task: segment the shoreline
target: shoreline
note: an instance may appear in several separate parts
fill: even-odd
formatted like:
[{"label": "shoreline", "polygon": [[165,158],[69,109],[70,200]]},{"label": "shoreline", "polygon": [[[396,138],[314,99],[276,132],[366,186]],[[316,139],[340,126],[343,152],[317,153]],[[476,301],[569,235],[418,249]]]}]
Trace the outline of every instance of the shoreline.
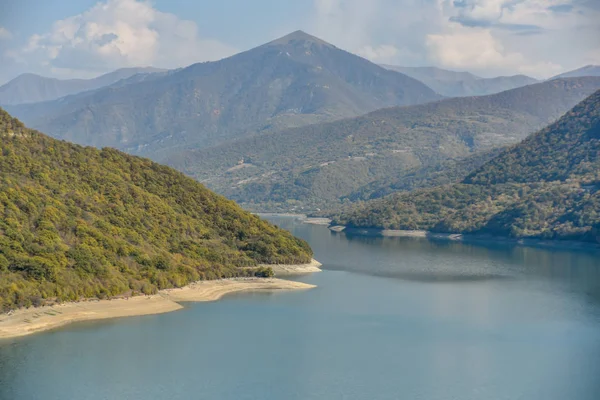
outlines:
[{"label": "shoreline", "polygon": [[306,214],[288,213],[265,212],[264,212],[253,212],[253,214],[258,216],[261,217],[291,217],[298,218],[302,219],[307,217]]},{"label": "shoreline", "polygon": [[328,226],[330,225],[332,221],[330,218],[322,217],[310,217],[305,214],[281,213],[276,213],[271,212],[267,213],[254,213],[261,217],[281,217],[294,218],[301,221],[302,223],[315,225]]},{"label": "shoreline", "polygon": [[161,290],[158,294],[147,296],[141,296],[103,300],[90,299],[78,302],[63,303],[51,306],[34,307],[16,310],[10,314],[0,314],[0,340],[15,338],[58,328],[76,322],[89,321],[136,316],[160,314],[179,310],[185,308],[179,303],[190,302],[204,302],[215,301],[230,293],[245,292],[264,292],[313,289],[315,285],[273,278],[235,278],[219,280],[196,282],[182,288],[169,289]]},{"label": "shoreline", "polygon": [[494,243],[543,248],[565,249],[600,250],[600,244],[584,242],[560,240],[547,240],[532,238],[523,238],[519,239],[486,235],[481,235],[454,233],[439,233],[420,230],[395,230],[376,228],[349,228],[342,225],[328,227],[330,231],[338,233],[342,232],[354,235],[369,237],[411,237],[451,241],[466,243]]},{"label": "shoreline", "polygon": [[327,226],[331,225],[332,220],[328,218],[314,217],[307,217],[303,219],[302,218],[302,223],[316,225]]},{"label": "shoreline", "polygon": [[310,263],[306,264],[299,264],[295,265],[289,264],[279,264],[281,265],[273,264],[269,265],[265,264],[259,266],[261,267],[271,267],[276,276],[281,276],[300,275],[318,272],[322,272],[321,268],[322,264],[313,258]]}]

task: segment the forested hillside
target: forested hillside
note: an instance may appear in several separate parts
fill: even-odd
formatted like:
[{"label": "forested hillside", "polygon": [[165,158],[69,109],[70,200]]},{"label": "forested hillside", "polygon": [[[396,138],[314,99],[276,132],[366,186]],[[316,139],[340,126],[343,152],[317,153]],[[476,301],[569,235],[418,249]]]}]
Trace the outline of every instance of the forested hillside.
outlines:
[{"label": "forested hillside", "polygon": [[503,153],[466,178],[465,182],[487,185],[502,183],[524,183],[537,182],[572,181],[593,183],[600,180],[600,157],[598,144],[600,140],[600,95],[597,93],[578,105],[558,121]]},{"label": "forested hillside", "polygon": [[310,261],[312,252],[305,242],[241,209],[233,202],[211,192],[195,181],[170,168],[111,149],[102,150],[74,145],[53,139],[30,129],[0,109],[0,310],[43,303],[46,299],[75,300],[84,297],[102,297],[132,292],[154,293],[159,289],[181,286],[193,281],[256,274],[257,270],[242,268],[256,266],[260,263],[301,263]]},{"label": "forested hillside", "polygon": [[[312,210],[337,206],[344,199],[369,197],[374,193],[388,193],[394,189],[428,187],[436,183],[453,183],[465,177],[471,170],[463,169],[459,161],[483,152],[483,159],[471,165],[474,169],[490,159],[484,156],[488,150],[517,143],[532,133],[554,121],[582,100],[600,88],[600,78],[589,77],[550,81],[483,97],[456,98],[417,106],[382,109],[364,116],[323,124],[318,124],[271,134],[260,135],[203,150],[185,152],[168,159],[168,164],[195,177],[217,191],[251,209],[265,211]],[[403,177],[416,171],[420,177],[410,183]],[[441,169],[435,166],[453,164],[458,168]]]},{"label": "forested hillside", "polygon": [[565,115],[560,120],[499,155],[466,178],[463,183],[419,190],[411,193],[405,192],[353,206],[335,217],[335,223],[355,227],[373,227],[393,229],[424,230],[437,232],[482,234],[520,238],[532,238],[572,240],[600,243],[600,90]]},{"label": "forested hillside", "polygon": [[460,182],[475,170],[501,153],[506,148],[500,147],[485,151],[476,152],[471,155],[461,159],[453,159],[407,171],[398,175],[394,175],[386,176],[383,180],[378,180],[360,188],[346,197],[350,201],[366,200],[380,198],[396,192],[406,191],[410,191],[421,188],[427,188],[446,185]]}]

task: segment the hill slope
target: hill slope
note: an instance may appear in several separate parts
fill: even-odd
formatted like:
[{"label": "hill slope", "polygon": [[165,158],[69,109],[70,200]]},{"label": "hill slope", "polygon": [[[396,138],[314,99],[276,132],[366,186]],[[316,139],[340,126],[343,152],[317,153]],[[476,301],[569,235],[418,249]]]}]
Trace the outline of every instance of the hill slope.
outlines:
[{"label": "hill slope", "polygon": [[155,159],[181,148],[204,147],[260,131],[271,131],[358,115],[383,107],[423,103],[439,99],[438,95],[422,83],[404,75],[384,69],[364,59],[339,49],[305,33],[299,31],[256,48],[216,62],[199,63],[152,80],[134,83],[126,86],[105,88],[82,96],[76,96],[53,102],[12,108],[8,110],[28,124],[55,137],[87,145],[116,147],[130,153],[148,155]]},{"label": "hill slope", "polygon": [[449,97],[479,96],[493,94],[539,82],[538,80],[524,75],[506,76],[491,78],[482,78],[467,72],[460,72],[450,71],[434,67],[403,67],[399,66],[383,65],[385,68],[405,74],[422,82],[440,94]]},{"label": "hill slope", "polygon": [[501,153],[506,148],[502,147],[498,147],[490,150],[478,151],[464,158],[445,160],[436,164],[428,165],[406,171],[399,174],[387,175],[381,179],[372,182],[358,189],[344,198],[354,202],[362,200],[369,200],[384,197],[396,192],[407,191],[411,191],[416,189],[440,186],[448,184],[460,182],[475,170]]},{"label": "hill slope", "polygon": [[299,263],[311,261],[311,251],[307,244],[288,233],[242,210],[234,203],[209,191],[192,179],[167,167],[111,149],[86,148],[53,139],[25,127],[0,108],[0,310],[40,303],[47,298],[73,300],[83,297],[115,295],[131,291],[151,293],[158,289],[184,285],[194,280],[247,275],[255,272],[241,267],[253,267],[260,263]]},{"label": "hill slope", "polygon": [[[456,98],[423,105],[382,109],[361,117],[320,124],[240,140],[204,150],[183,152],[167,160],[168,164],[197,178],[215,190],[253,209],[264,211],[278,211],[304,207],[310,210],[337,205],[343,197],[356,198],[353,194],[365,186],[375,183],[369,191],[385,191],[388,185],[404,186],[400,179],[414,169],[427,168],[448,160],[459,160],[478,152],[516,143],[559,117],[583,99],[600,88],[600,78],[575,78],[541,83],[485,97]],[[450,174],[448,183],[462,178],[470,171],[458,168],[457,173]],[[428,178],[441,175],[430,169],[431,176],[421,176],[418,186],[428,186]],[[491,157],[478,161],[480,165]]]},{"label": "hill slope", "polygon": [[600,90],[582,102],[556,122],[517,145],[509,149],[471,174],[463,183],[407,193],[396,194],[383,199],[364,203],[347,210],[335,217],[335,223],[356,227],[372,227],[398,229],[420,229],[438,232],[483,234],[519,238],[533,238],[571,240],[600,243]]},{"label": "hill slope", "polygon": [[108,86],[121,80],[126,79],[138,74],[146,74],[164,71],[160,69],[147,67],[149,68],[123,68],[101,76],[91,79],[75,79],[63,80],[45,77],[33,74],[23,74],[0,87],[0,104],[5,105],[14,105],[18,104],[42,102],[57,99],[69,95]]},{"label": "hill slope", "polygon": [[594,76],[600,76],[600,66],[596,65],[590,65],[571,71],[558,75],[550,79],[556,79],[573,77]]}]

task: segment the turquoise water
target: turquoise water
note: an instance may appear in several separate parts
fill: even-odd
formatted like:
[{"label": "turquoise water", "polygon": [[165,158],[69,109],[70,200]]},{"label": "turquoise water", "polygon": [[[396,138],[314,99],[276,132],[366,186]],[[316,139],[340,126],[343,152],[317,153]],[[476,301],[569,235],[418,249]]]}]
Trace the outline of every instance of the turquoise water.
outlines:
[{"label": "turquoise water", "polygon": [[314,291],[231,295],[215,303],[191,304],[186,309],[168,314],[80,324],[20,339],[0,342],[0,399],[90,399],[445,399],[543,399],[596,400],[600,398],[600,253],[434,242],[418,239],[349,237],[331,233],[324,227],[298,224],[291,219],[277,218],[273,220],[309,241],[326,271],[297,279],[319,285]]}]

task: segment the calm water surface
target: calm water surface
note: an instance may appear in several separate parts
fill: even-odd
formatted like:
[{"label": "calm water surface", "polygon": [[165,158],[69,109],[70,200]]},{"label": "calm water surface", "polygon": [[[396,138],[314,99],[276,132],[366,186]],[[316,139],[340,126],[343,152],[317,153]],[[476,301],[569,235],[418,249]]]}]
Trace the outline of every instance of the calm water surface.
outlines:
[{"label": "calm water surface", "polygon": [[298,279],[320,286],[312,291],[268,294],[243,294],[229,296],[219,302],[191,305],[184,310],[168,314],[80,324],[25,338],[0,342],[0,400],[39,399],[327,399],[449,399],[600,400],[600,253],[499,246],[466,245],[406,238],[360,238],[330,233],[325,227],[298,224],[291,219],[277,218],[273,221],[309,241],[326,271]]}]

